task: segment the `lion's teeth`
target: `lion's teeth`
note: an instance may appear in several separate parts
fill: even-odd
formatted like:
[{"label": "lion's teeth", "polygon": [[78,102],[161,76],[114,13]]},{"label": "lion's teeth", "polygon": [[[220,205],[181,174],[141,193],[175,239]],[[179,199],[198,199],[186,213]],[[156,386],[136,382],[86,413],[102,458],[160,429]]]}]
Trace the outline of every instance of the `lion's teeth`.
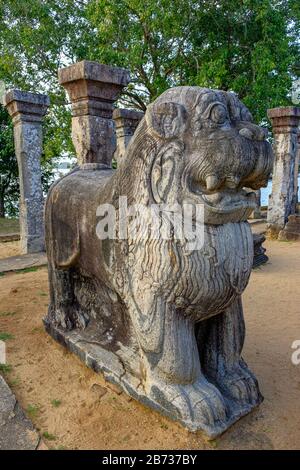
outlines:
[{"label": "lion's teeth", "polygon": [[222,199],[222,195],[219,193],[213,193],[215,194],[207,195],[206,194],[206,198],[210,203],[217,204]]},{"label": "lion's teeth", "polygon": [[208,176],[207,176],[205,181],[206,183],[206,187],[208,191],[212,191],[218,188],[220,181],[217,175],[213,174]]}]

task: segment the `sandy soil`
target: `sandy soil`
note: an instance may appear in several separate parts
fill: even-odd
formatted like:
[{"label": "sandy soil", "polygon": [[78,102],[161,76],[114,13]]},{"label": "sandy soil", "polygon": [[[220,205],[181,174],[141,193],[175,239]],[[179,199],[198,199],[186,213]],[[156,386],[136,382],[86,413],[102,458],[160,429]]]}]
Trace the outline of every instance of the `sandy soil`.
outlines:
[{"label": "sandy soil", "polygon": [[15,241],[11,242],[6,242],[0,243],[0,259],[6,258],[12,256],[16,256],[20,254],[20,242],[18,241]]},{"label": "sandy soil", "polygon": [[269,242],[265,244],[271,261],[267,265],[254,271],[244,297],[247,336],[244,351],[244,357],[258,377],[265,401],[259,408],[241,420],[222,436],[209,443],[202,435],[190,433],[176,424],[110,388],[103,378],[85,367],[77,358],[53,341],[43,330],[41,320],[46,311],[48,299],[47,272],[45,268],[22,274],[8,274],[0,278],[0,330],[14,335],[13,339],[7,340],[8,354],[8,363],[12,365],[12,371],[4,374],[20,402],[42,434],[48,433],[47,445],[52,448],[81,449],[281,449],[300,449],[300,366],[291,364],[292,341],[300,338],[300,245],[295,243]]}]

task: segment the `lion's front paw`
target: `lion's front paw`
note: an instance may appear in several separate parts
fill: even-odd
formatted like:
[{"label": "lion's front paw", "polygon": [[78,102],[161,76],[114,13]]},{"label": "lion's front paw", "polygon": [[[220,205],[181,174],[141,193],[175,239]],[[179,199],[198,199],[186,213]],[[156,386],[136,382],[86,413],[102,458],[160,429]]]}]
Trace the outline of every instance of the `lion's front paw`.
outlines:
[{"label": "lion's front paw", "polygon": [[259,390],[258,382],[245,363],[242,360],[235,368],[227,372],[223,377],[218,379],[218,385],[224,394],[235,400],[241,404],[244,404],[252,406],[257,405],[261,402],[263,398]]},{"label": "lion's front paw", "polygon": [[228,413],[227,406],[221,394],[215,386],[208,382],[204,377],[194,383],[185,385],[177,384],[169,384],[157,382],[151,386],[150,397],[169,413],[176,417],[191,429],[198,430],[203,430],[210,436],[214,436],[225,430]]}]

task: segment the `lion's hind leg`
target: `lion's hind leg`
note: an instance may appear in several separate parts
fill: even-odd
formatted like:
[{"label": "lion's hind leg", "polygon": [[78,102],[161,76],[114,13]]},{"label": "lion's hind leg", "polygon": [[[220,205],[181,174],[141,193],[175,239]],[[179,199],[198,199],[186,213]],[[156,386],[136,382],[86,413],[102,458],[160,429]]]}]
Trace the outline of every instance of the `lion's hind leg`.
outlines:
[{"label": "lion's hind leg", "polygon": [[[259,389],[257,380],[241,356],[241,354],[244,342],[245,330],[242,305],[240,296],[224,312],[209,319],[199,324],[198,339],[198,344],[204,372],[208,379],[214,383],[226,397],[233,402],[233,409],[236,409],[238,413],[244,414],[243,409],[246,412],[261,403],[263,399]],[[202,344],[206,344],[204,348],[200,348]]]}]

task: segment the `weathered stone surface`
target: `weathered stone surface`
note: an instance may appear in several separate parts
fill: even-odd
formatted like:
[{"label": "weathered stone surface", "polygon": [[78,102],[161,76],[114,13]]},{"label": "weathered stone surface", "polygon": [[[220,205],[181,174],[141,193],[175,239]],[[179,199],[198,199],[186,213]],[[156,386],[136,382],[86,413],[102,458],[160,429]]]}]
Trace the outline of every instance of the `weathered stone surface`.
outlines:
[{"label": "weathered stone surface", "polygon": [[32,253],[18,256],[14,256],[2,259],[0,259],[0,273],[4,273],[6,272],[22,270],[24,269],[38,267],[47,265],[47,255],[43,252],[38,253]]},{"label": "weathered stone surface", "polygon": [[267,220],[268,222],[268,229],[267,233],[269,238],[277,238],[279,231],[283,229],[289,215],[296,213],[297,195],[297,185],[298,168],[296,168],[297,152],[297,144],[298,126],[300,122],[300,108],[294,107],[286,107],[284,108],[276,108],[268,110],[268,116],[272,123],[275,142],[274,147],[275,158],[273,171],[272,190],[269,200]]},{"label": "weathered stone surface", "polygon": [[295,214],[288,217],[288,221],[284,228],[284,229],[279,232],[278,239],[282,241],[300,241],[300,216],[299,214]]},{"label": "weathered stone surface", "polygon": [[116,108],[113,113],[113,118],[115,122],[116,133],[117,139],[117,147],[114,156],[115,160],[120,163],[125,153],[127,147],[139,123],[143,117],[145,113],[127,109],[122,109]]},{"label": "weathered stone surface", "polygon": [[29,419],[24,414],[16,400],[14,395],[6,383],[3,377],[0,376],[0,450],[35,450],[39,443],[40,438]]},{"label": "weathered stone surface", "polygon": [[[231,93],[196,87],[180,87],[168,90],[149,106],[135,133],[117,170],[106,168],[90,171],[78,169],[51,187],[46,204],[46,241],[49,264],[50,296],[51,300],[45,322],[46,330],[97,372],[102,372],[107,380],[118,385],[134,398],[178,421],[191,430],[203,430],[210,436],[216,436],[262,401],[256,378],[241,357],[245,332],[241,295],[247,285],[253,262],[253,238],[247,219],[255,207],[255,194],[244,191],[243,187],[258,189],[267,183],[272,164],[272,151],[261,128],[255,125],[247,108]],[[128,207],[138,203],[142,209],[135,222],[143,227],[153,220],[152,204],[184,205],[187,201],[195,208],[200,204],[204,209],[204,245],[190,250],[188,236],[177,239],[173,230],[168,240],[162,237],[153,240],[147,230],[135,235],[121,236],[121,228],[116,230],[116,237],[98,238],[99,208],[106,204],[113,204],[118,220],[123,220],[120,198],[126,196]],[[159,212],[159,226],[164,227],[166,221]]]},{"label": "weathered stone surface", "polygon": [[80,165],[86,165],[93,164],[93,168],[97,165],[111,165],[112,157],[116,147],[116,142],[114,124],[112,117],[114,103],[122,90],[129,82],[129,73],[125,70],[121,68],[108,66],[91,61],[82,61],[58,71],[59,83],[64,86],[68,93],[70,98],[72,109],[72,138]]},{"label": "weathered stone surface", "polygon": [[4,96],[4,104],[12,118],[14,126],[14,131],[15,151],[18,162],[20,190],[20,227],[21,249],[22,254],[39,252],[45,250],[44,237],[44,232],[43,209],[44,204],[41,180],[41,166],[40,161],[42,150],[42,120],[50,103],[48,96],[16,90],[11,90]]},{"label": "weathered stone surface", "polygon": [[255,234],[254,232],[253,236],[254,250],[253,264],[253,268],[255,268],[261,265],[266,263],[269,259],[267,255],[264,253],[266,253],[266,249],[262,246],[266,238],[263,234]]}]

